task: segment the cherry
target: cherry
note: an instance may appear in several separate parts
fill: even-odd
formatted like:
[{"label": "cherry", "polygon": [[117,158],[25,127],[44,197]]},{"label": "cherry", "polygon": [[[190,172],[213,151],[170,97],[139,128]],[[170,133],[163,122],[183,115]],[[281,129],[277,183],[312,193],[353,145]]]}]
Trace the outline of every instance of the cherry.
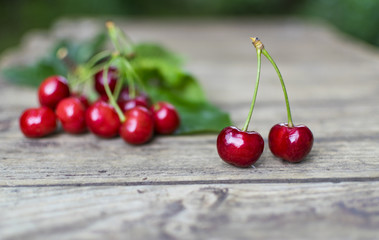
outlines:
[{"label": "cherry", "polygon": [[129,93],[129,89],[128,87],[124,87],[120,92],[118,99],[118,101],[122,102],[127,101],[131,99]]},{"label": "cherry", "polygon": [[[97,72],[94,77],[95,81],[95,88],[97,92],[101,95],[106,95],[106,93],[104,85],[105,83],[103,78],[104,70],[100,70],[102,71]],[[108,70],[107,79],[108,84],[111,91],[113,94],[114,89],[115,89],[118,78],[118,73],[116,68],[111,66]]]},{"label": "cherry", "polygon": [[70,93],[67,81],[64,77],[60,76],[52,76],[47,78],[43,81],[39,87],[38,92],[39,101],[42,107],[43,106],[50,107],[51,109],[55,109],[56,105],[60,102],[59,101],[67,97],[69,97]]},{"label": "cherry", "polygon": [[289,127],[287,123],[281,123],[273,126],[270,131],[268,139],[269,141],[269,147],[271,151],[275,156],[283,159],[289,162],[293,162],[294,163],[302,161],[308,154],[311,150],[313,143],[313,135],[310,129],[304,125],[300,125]]},{"label": "cherry", "polygon": [[56,109],[56,113],[57,117],[61,123],[64,130],[67,132],[75,134],[84,132],[86,130],[86,126],[85,117],[86,109],[80,100],[76,97],[71,97],[61,100],[58,105]]},{"label": "cherry", "polygon": [[122,111],[124,112],[133,108],[137,106],[142,106],[148,108],[149,106],[148,100],[143,96],[137,96],[136,98],[127,100],[128,101],[119,101],[118,104]]},{"label": "cherry", "polygon": [[57,128],[56,117],[54,113],[50,108],[42,106],[38,108],[30,108],[25,110],[22,114],[19,121],[20,127],[21,130],[26,137],[34,138],[38,138],[46,136],[54,132]]},{"label": "cherry", "polygon": [[125,122],[121,125],[120,132],[121,137],[128,143],[133,144],[142,144],[148,142],[152,138],[154,131],[154,122],[152,114],[147,108],[141,106],[137,106],[125,112]]},{"label": "cherry", "polygon": [[107,95],[100,95],[96,101],[96,102],[100,101],[107,102],[105,103],[109,102],[109,99]]},{"label": "cherry", "polygon": [[235,166],[240,167],[248,167],[254,164],[258,160],[262,153],[264,148],[264,140],[258,132],[252,131],[242,131],[234,126],[230,126],[223,129],[218,136],[217,141],[217,148],[219,156],[226,162]]},{"label": "cherry", "polygon": [[90,106],[87,96],[79,93],[72,93],[71,96],[76,98],[79,99],[79,100],[83,105],[86,109]]},{"label": "cherry", "polygon": [[309,128],[304,125],[300,125],[296,126],[293,124],[289,101],[287,91],[284,82],[283,78],[275,62],[267,51],[264,47],[260,40],[256,38],[251,38],[255,47],[261,50],[261,52],[270,62],[274,68],[279,78],[282,88],[285,100],[286,106],[287,111],[288,123],[277,124],[272,127],[269,134],[269,146],[271,151],[274,155],[283,159],[289,162],[299,162],[303,160],[311,150],[313,143],[313,137],[312,133]]},{"label": "cherry", "polygon": [[97,101],[91,106],[87,109],[86,114],[86,122],[87,126],[91,132],[100,137],[109,138],[116,136],[118,133],[121,123],[119,118],[113,107],[107,103],[102,101]]},{"label": "cherry", "polygon": [[254,108],[256,100],[258,89],[260,76],[261,62],[261,49],[257,49],[257,59],[258,65],[256,81],[253,97],[248,115],[243,128],[241,130],[233,126],[225,127],[219,134],[217,140],[217,149],[218,153],[222,160],[228,163],[238,167],[248,167],[255,163],[258,160],[262,153],[264,148],[264,140],[258,132],[252,131],[247,131],[252,115]]},{"label": "cherry", "polygon": [[155,131],[160,134],[171,134],[178,128],[180,124],[180,120],[179,115],[176,110],[174,106],[169,103],[165,102],[158,102],[151,107],[151,110],[153,114],[155,126]]}]

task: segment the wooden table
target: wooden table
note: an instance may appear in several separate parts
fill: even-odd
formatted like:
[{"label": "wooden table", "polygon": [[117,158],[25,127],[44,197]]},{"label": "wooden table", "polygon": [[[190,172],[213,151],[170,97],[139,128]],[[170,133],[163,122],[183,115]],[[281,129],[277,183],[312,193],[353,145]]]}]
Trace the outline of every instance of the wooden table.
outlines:
[{"label": "wooden table", "polygon": [[[106,140],[97,138],[90,134],[73,136],[62,133],[44,139],[26,139],[18,129],[18,118],[25,108],[37,106],[36,90],[10,85],[0,80],[0,239],[378,239],[379,232],[379,54],[377,49],[358,42],[323,25],[292,18],[274,19],[175,20],[150,20],[136,19],[115,21],[136,41],[143,40],[158,41],[187,57],[187,68],[200,79],[210,101],[229,112],[235,124],[241,128],[248,111],[255,80],[256,68],[255,50],[250,41],[249,36],[259,36],[276,61],[284,76],[292,105],[294,122],[307,124],[314,133],[315,141],[313,149],[306,161],[299,164],[288,164],[274,157],[267,148],[267,134],[274,124],[286,121],[286,111],[279,82],[273,69],[267,60],[263,60],[261,82],[256,108],[250,128],[260,132],[266,141],[264,152],[254,168],[240,169],[223,163],[217,155],[215,143],[217,134],[158,137],[150,144],[136,147],[125,144],[120,138]],[[25,39],[23,47],[3,57],[3,63],[31,61],[44,52],[54,38],[63,35],[79,38],[92,33],[102,25],[92,20],[60,21],[49,33],[34,33]]]}]

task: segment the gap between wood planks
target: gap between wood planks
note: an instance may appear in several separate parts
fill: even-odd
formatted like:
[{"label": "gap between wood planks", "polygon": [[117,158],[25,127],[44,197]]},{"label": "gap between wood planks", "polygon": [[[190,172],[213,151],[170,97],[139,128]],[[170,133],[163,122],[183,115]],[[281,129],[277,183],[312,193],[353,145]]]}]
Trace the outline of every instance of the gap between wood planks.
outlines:
[{"label": "gap between wood planks", "polygon": [[321,178],[299,179],[244,179],[222,180],[214,180],[174,181],[147,181],[125,182],[84,183],[74,183],[52,184],[35,184],[27,185],[23,184],[19,185],[0,185],[0,188],[15,187],[75,187],[108,186],[148,186],[171,185],[197,185],[220,184],[278,184],[301,183],[331,183],[354,182],[379,182],[379,177],[350,177],[348,178]]}]

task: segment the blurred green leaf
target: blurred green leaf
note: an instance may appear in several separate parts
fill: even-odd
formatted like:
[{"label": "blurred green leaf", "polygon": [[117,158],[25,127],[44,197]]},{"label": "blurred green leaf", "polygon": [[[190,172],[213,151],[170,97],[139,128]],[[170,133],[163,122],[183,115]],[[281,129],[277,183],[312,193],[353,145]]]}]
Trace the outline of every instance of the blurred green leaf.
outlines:
[{"label": "blurred green leaf", "polygon": [[136,56],[136,59],[153,59],[163,61],[172,65],[179,66],[183,64],[183,58],[165,48],[162,46],[155,43],[149,43],[143,42],[145,43],[139,43],[133,46],[134,51]]},{"label": "blurred green leaf", "polygon": [[78,64],[86,62],[89,58],[102,49],[106,39],[106,35],[103,33],[85,42],[77,43],[67,40],[62,40],[55,45],[48,53],[45,57],[33,64],[25,66],[13,66],[2,70],[2,73],[6,80],[12,83],[37,87],[46,77],[53,75],[62,75],[66,76],[68,72],[68,68],[56,55],[57,50],[63,47],[67,48],[69,57],[74,63]]},{"label": "blurred green leaf", "polygon": [[185,72],[179,66],[173,65],[161,60],[155,59],[144,58],[133,61],[133,65],[135,69],[143,81],[145,86],[150,90],[159,89],[164,89],[171,92],[172,94],[189,102],[205,102],[205,96],[200,86],[196,80],[193,76]]},{"label": "blurred green leaf", "polygon": [[155,101],[165,101],[169,102],[174,105],[177,109],[181,118],[181,124],[176,134],[187,134],[198,133],[217,132],[221,131],[225,127],[231,125],[231,121],[229,115],[210,103],[204,100],[200,102],[196,101],[190,101],[186,99],[182,98],[173,92],[168,89],[162,88],[154,88],[152,87],[148,89],[149,96]]},{"label": "blurred green leaf", "polygon": [[206,97],[200,85],[192,75],[183,70],[181,58],[165,49],[161,46],[152,44],[140,44],[135,47],[136,56],[132,61],[133,67],[137,72],[146,87],[150,97],[155,101],[167,101],[176,106],[181,118],[181,125],[176,133],[181,134],[212,132],[217,132],[231,124],[229,115],[206,101]]}]

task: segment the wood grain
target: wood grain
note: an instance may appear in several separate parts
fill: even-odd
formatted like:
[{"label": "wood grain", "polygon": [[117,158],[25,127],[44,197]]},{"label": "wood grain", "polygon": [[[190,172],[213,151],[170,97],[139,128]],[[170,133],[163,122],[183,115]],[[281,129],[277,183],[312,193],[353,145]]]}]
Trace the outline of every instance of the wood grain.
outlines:
[{"label": "wood grain", "polygon": [[[157,137],[149,144],[137,147],[125,144],[120,138],[105,140],[87,134],[72,136],[61,132],[44,139],[26,139],[18,130],[18,118],[24,109],[38,105],[35,89],[10,85],[0,78],[0,226],[0,239],[264,239],[376,239],[379,234],[379,122],[379,51],[342,35],[323,25],[292,18],[275,19],[179,20],[178,21],[139,19],[121,20],[115,21],[136,40],[158,41],[188,58],[187,67],[199,79],[210,101],[229,112],[237,127],[242,125],[249,109],[256,71],[255,51],[249,40],[250,35],[260,37],[279,66],[287,84],[295,123],[304,123],[312,129],[316,142],[309,157],[302,164],[289,164],[273,157],[266,144],[264,153],[254,168],[238,169],[223,163],[218,157],[215,146],[217,134]],[[62,36],[78,39],[92,36],[102,26],[102,21],[90,19],[60,21],[47,33],[29,33],[21,47],[2,56],[0,66],[32,62],[49,48],[54,40]],[[261,133],[267,142],[267,134],[272,125],[286,120],[283,96],[275,72],[267,61],[263,60],[261,82],[257,103],[250,128]]]},{"label": "wood grain", "polygon": [[0,203],[3,208],[0,226],[4,239],[158,239],[319,239],[376,239],[379,222],[379,182],[360,183],[262,184],[226,184],[174,186],[102,187],[74,187],[4,188],[0,190],[2,196]]}]

